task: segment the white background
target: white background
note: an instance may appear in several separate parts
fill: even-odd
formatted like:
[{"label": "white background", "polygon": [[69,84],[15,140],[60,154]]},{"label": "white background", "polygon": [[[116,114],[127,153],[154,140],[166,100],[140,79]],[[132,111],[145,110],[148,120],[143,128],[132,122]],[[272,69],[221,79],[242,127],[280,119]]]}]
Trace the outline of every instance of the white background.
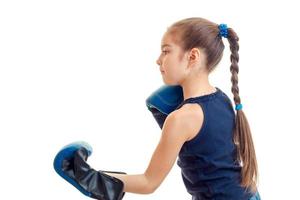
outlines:
[{"label": "white background", "polygon": [[[56,174],[52,166],[54,156],[61,147],[73,141],[82,140],[89,142],[95,149],[88,162],[96,169],[125,171],[129,174],[136,174],[144,172],[160,137],[161,131],[145,105],[145,100],[152,92],[163,84],[159,69],[155,62],[160,53],[161,38],[167,27],[175,21],[189,17],[202,17],[218,23],[225,23],[236,31],[240,38],[239,87],[244,110],[250,124],[256,149],[260,176],[259,188],[261,196],[264,200],[291,199],[298,199],[299,181],[299,116],[299,59],[299,8],[294,1],[199,1],[121,1],[35,0],[19,1],[9,0],[0,2],[0,150],[1,154],[0,169],[0,199],[68,199],[77,200],[88,199]],[[183,184],[180,173],[180,168],[175,164],[170,173],[155,193],[148,195],[127,193],[124,199],[136,200],[141,199],[161,200],[170,199],[191,199]],[[232,98],[229,66],[230,64],[228,42],[224,39],[226,47],[224,56],[216,71],[210,76],[212,84],[220,88]]]}]

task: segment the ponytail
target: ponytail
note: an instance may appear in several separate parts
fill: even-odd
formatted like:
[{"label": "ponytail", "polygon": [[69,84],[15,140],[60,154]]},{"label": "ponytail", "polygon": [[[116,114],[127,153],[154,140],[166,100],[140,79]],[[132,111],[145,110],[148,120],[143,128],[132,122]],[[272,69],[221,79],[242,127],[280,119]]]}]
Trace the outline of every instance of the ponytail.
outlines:
[{"label": "ponytail", "polygon": [[[241,175],[241,185],[251,190],[253,193],[257,191],[258,170],[256,157],[255,150],[249,125],[246,117],[242,109],[235,109],[237,110],[235,118],[235,126],[233,139],[235,144],[237,147],[237,161],[241,164],[242,168]],[[232,74],[231,78],[232,86],[231,90],[234,96],[234,101],[236,106],[242,103],[239,95],[238,80],[238,76],[239,66],[238,68],[239,54],[238,55],[239,46],[238,41],[239,39],[235,32],[230,28],[228,28],[228,39],[230,46],[231,53],[230,57],[231,63],[230,70]]]}]

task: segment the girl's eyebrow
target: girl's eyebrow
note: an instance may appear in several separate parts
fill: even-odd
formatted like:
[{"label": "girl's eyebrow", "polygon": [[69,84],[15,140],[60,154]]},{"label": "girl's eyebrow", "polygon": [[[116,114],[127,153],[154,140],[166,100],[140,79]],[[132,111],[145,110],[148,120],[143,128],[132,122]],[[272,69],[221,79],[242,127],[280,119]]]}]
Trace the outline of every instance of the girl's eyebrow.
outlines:
[{"label": "girl's eyebrow", "polygon": [[172,46],[168,44],[164,44],[160,47],[162,48],[166,46],[167,46],[171,47]]}]

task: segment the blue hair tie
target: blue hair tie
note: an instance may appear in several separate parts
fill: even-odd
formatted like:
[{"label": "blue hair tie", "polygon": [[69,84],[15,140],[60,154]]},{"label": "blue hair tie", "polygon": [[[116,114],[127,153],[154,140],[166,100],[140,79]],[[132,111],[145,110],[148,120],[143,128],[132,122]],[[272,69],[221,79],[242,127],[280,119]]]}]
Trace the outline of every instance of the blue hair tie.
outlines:
[{"label": "blue hair tie", "polygon": [[218,26],[219,30],[219,34],[222,38],[222,36],[226,38],[228,37],[228,29],[226,24],[221,24]]},{"label": "blue hair tie", "polygon": [[235,108],[237,110],[241,110],[242,108],[242,104],[237,104]]}]

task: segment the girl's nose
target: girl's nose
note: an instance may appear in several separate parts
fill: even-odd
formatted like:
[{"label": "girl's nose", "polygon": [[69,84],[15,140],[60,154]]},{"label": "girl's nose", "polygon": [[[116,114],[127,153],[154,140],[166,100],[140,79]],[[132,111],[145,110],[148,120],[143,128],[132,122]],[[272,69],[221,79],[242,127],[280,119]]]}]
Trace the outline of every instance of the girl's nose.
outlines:
[{"label": "girl's nose", "polygon": [[160,67],[161,64],[159,59],[156,60],[157,65],[159,65]]}]

